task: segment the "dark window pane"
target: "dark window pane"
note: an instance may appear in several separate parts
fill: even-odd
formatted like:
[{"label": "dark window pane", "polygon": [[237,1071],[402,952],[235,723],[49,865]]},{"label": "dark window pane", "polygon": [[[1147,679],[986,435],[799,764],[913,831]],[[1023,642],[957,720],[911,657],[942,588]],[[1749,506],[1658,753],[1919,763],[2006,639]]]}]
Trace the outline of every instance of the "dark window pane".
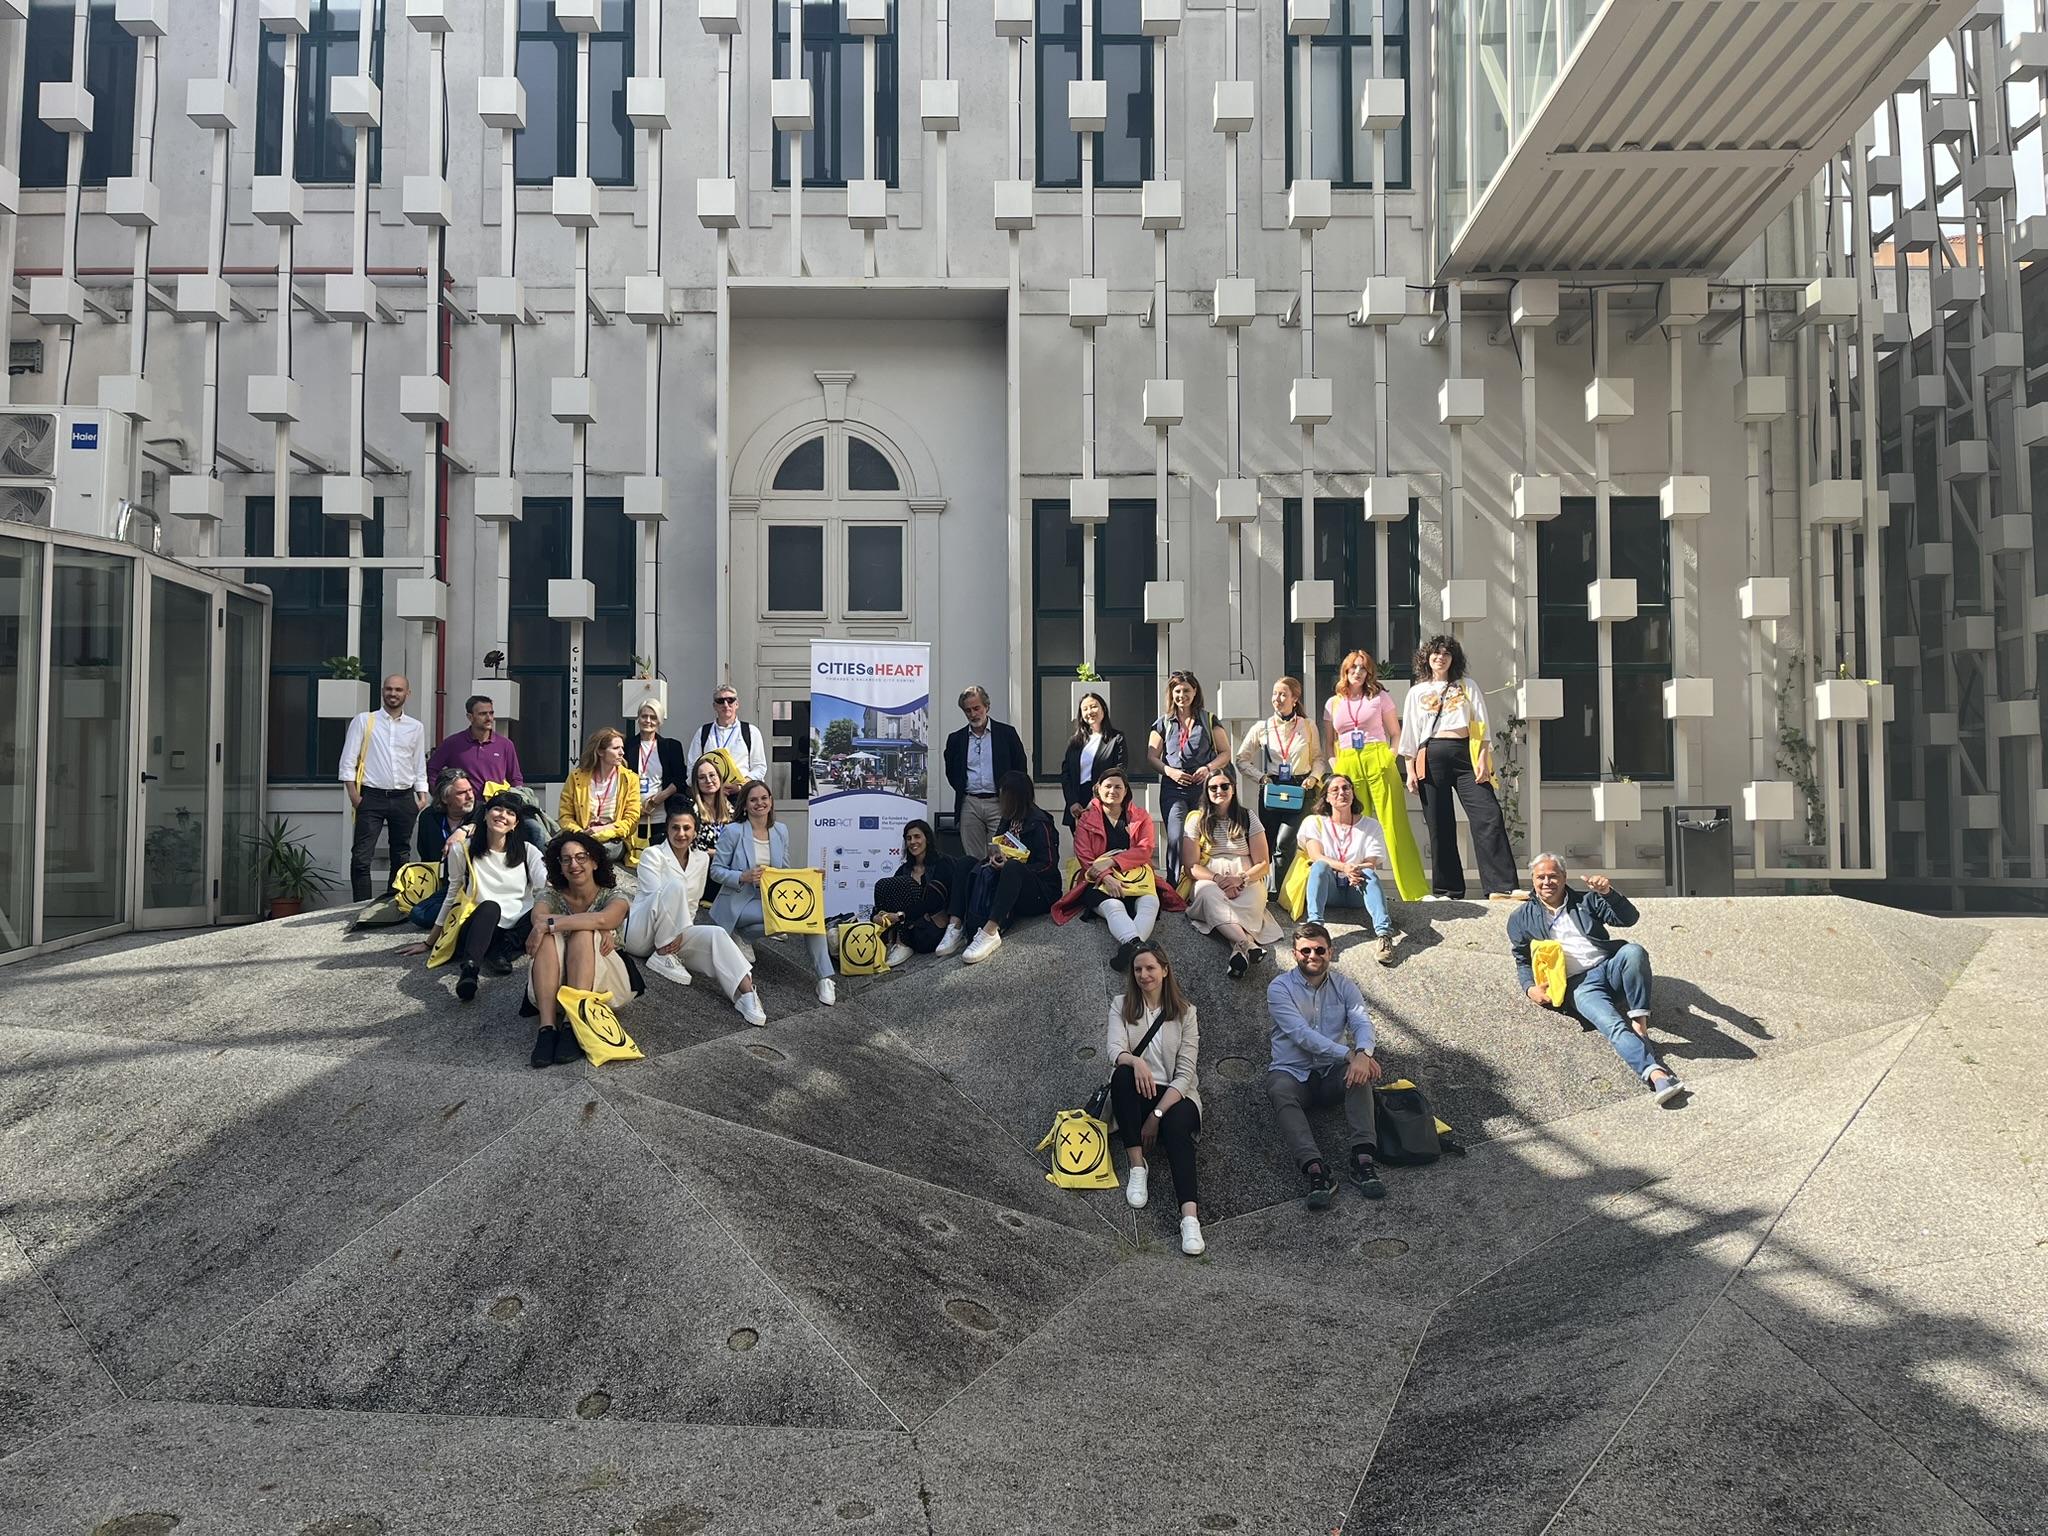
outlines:
[{"label": "dark window pane", "polygon": [[1078,187],[1080,183],[1080,136],[1068,129],[1067,86],[1079,77],[1078,19],[1071,39],[1041,36],[1038,49],[1037,100],[1037,184],[1049,187]]},{"label": "dark window pane", "polygon": [[1099,535],[1096,577],[1098,612],[1142,616],[1144,585],[1155,577],[1157,556],[1154,526],[1154,507],[1151,501],[1112,501],[1109,520]]},{"label": "dark window pane", "polygon": [[1152,44],[1143,38],[1127,42],[1098,39],[1099,77],[1108,83],[1108,128],[1099,137],[1097,181],[1105,187],[1136,187],[1151,174],[1152,101],[1151,96]]},{"label": "dark window pane", "polygon": [[1591,670],[1563,674],[1563,717],[1541,723],[1542,767],[1545,780],[1594,779],[1600,777],[1597,673]]},{"label": "dark window pane", "polygon": [[[80,184],[103,187],[110,177],[131,174],[137,51],[137,40],[118,26],[113,0],[95,0],[88,21],[85,82],[94,100],[93,130],[85,138]],[[38,115],[41,84],[71,79],[75,10],[69,0],[36,0],[29,11],[24,52],[25,76],[19,156],[20,183],[25,187],[60,188],[68,184],[69,137],[46,126]]]},{"label": "dark window pane", "polygon": [[873,445],[856,437],[848,437],[847,442],[847,489],[854,491],[896,491],[900,489],[897,476],[888,459]]},{"label": "dark window pane", "polygon": [[[359,31],[363,12],[356,0],[314,0],[309,15],[309,29],[300,40],[292,176],[306,185],[345,183],[353,181],[356,131],[336,121],[330,113],[333,80],[357,74]],[[256,163],[257,174],[282,174],[282,126],[285,41],[280,35],[265,31],[259,61]],[[374,0],[371,16],[370,76],[381,85],[383,76],[385,0]],[[371,182],[381,180],[381,130],[372,130],[368,136]]]},{"label": "dark window pane", "polygon": [[[1420,621],[1418,520],[1412,499],[1410,516],[1387,526],[1389,561],[1389,656],[1397,659],[1391,663],[1379,654],[1377,608],[1378,530],[1364,519],[1362,501],[1318,498],[1315,504],[1314,536],[1308,554],[1314,579],[1332,581],[1335,613],[1333,621],[1316,627],[1314,668],[1319,689],[1346,653],[1361,649],[1374,656],[1383,677],[1405,677]],[[1301,504],[1297,497],[1283,501],[1283,585],[1288,590],[1302,576],[1299,551]],[[1288,624],[1286,664],[1290,669],[1303,666],[1304,627]]]},{"label": "dark window pane", "polygon": [[624,82],[631,73],[634,19],[632,0],[607,0],[600,13],[601,30],[591,35],[588,171],[578,165],[576,149],[577,38],[556,23],[548,0],[521,0],[515,69],[527,97],[527,127],[514,135],[514,178],[521,185],[545,185],[557,177],[587,174],[600,185],[631,185],[633,178],[633,128],[625,116]]},{"label": "dark window pane", "polygon": [[[1034,762],[1039,778],[1056,778],[1072,726],[1071,690],[1077,665],[1087,660],[1104,679],[1095,688],[1109,699],[1111,715],[1126,730],[1138,729],[1158,712],[1150,706],[1156,693],[1157,628],[1142,621],[1142,588],[1156,568],[1154,505],[1149,500],[1113,501],[1109,524],[1092,531],[1071,525],[1067,501],[1045,501],[1033,503],[1033,665],[1038,706],[1034,734]],[[1083,539],[1096,538],[1097,612],[1094,655],[1087,655],[1080,606]]]},{"label": "dark window pane", "polygon": [[853,525],[847,529],[847,608],[849,612],[897,613],[903,611],[903,579],[902,528],[897,525]]},{"label": "dark window pane", "polygon": [[1069,521],[1070,504],[1065,501],[1034,503],[1034,570],[1037,596],[1036,609],[1041,615],[1069,611],[1078,614],[1082,603],[1082,529]]},{"label": "dark window pane", "polygon": [[[875,168],[867,168],[863,105],[864,51],[862,38],[844,29],[843,7],[834,0],[808,0],[804,6],[802,75],[811,82],[813,129],[802,138],[803,175],[807,184],[833,186],[872,176],[894,186],[897,181],[897,42],[892,5],[890,30],[874,39]],[[774,7],[776,75],[791,78],[788,10],[780,4]],[[781,187],[789,184],[788,153],[792,136],[778,132],[774,138],[774,182]]]},{"label": "dark window pane", "polygon": [[790,452],[778,467],[771,488],[780,491],[822,491],[824,487],[824,438],[820,436],[805,441]]},{"label": "dark window pane", "polygon": [[776,612],[814,613],[824,610],[824,530],[817,526],[782,526],[768,528],[768,608]]},{"label": "dark window pane", "polygon": [[1618,667],[1614,681],[1615,728],[1614,733],[1614,770],[1618,775],[1639,779],[1669,779],[1672,774],[1671,731],[1662,709],[1662,675],[1658,673],[1622,671]]}]

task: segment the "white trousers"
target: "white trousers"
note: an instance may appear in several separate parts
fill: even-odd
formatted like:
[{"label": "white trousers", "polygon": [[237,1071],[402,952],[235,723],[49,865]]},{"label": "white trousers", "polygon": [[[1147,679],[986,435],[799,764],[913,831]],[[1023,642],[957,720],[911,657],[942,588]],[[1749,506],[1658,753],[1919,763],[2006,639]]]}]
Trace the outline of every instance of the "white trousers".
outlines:
[{"label": "white trousers", "polygon": [[1159,898],[1154,894],[1135,898],[1135,914],[1126,907],[1124,899],[1112,898],[1104,901],[1097,910],[1111,934],[1120,944],[1134,940],[1141,942],[1151,937],[1160,908]]},{"label": "white trousers", "polygon": [[645,957],[673,941],[680,940],[675,956],[693,976],[712,975],[729,1000],[736,998],[741,983],[750,975],[750,967],[736,942],[722,927],[693,923],[694,913],[685,909],[685,892],[680,884],[670,884],[652,893],[636,897],[629,912],[622,946],[637,957]]}]

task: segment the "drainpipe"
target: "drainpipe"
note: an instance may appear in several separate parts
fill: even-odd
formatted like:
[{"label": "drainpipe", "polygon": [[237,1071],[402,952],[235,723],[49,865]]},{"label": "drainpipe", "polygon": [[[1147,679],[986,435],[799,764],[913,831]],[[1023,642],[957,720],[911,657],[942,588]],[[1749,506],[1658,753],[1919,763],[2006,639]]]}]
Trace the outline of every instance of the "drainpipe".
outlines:
[{"label": "drainpipe", "polygon": [[[67,293],[77,277],[77,245],[82,193],[82,170],[86,135],[74,132],[67,134],[67,176],[61,266]],[[83,87],[86,80],[87,41],[89,28],[89,0],[74,0],[70,73],[70,80]],[[77,324],[67,323],[56,328],[59,332],[57,352],[57,375],[60,382],[59,405],[70,405],[71,374],[77,341]]]},{"label": "drainpipe", "polygon": [[[649,660],[649,676],[659,676],[657,608],[659,535],[663,519],[639,520],[635,529],[640,561],[637,651]],[[659,476],[663,328],[657,319],[644,328],[644,369],[643,474],[651,479]],[[658,282],[666,300],[666,282],[662,268],[664,133],[658,126],[643,130],[648,181],[646,270]],[[655,5],[644,22],[647,62],[642,73],[666,80],[662,62],[662,6]]]},{"label": "drainpipe", "polygon": [[[1241,479],[1240,330],[1235,325],[1225,328],[1226,479]],[[1226,277],[1239,276],[1238,211],[1239,135],[1233,131],[1226,136],[1226,155],[1223,167]],[[1234,521],[1229,524],[1230,556],[1228,584],[1228,601],[1232,622],[1231,670],[1246,655],[1243,580],[1243,525]],[[1225,10],[1226,42],[1225,76],[1234,82],[1238,77],[1238,0],[1229,0]],[[1301,706],[1313,713],[1313,703],[1304,699]]]},{"label": "drainpipe", "polygon": [[[277,267],[276,327],[274,372],[281,378],[291,378],[293,363],[293,289],[295,250],[295,225],[289,217],[281,219],[276,227]],[[296,132],[301,36],[296,30],[283,33],[284,60],[283,65],[279,175],[295,181]],[[292,422],[281,417],[274,425],[273,554],[288,555]]]},{"label": "drainpipe", "polygon": [[[201,406],[194,470],[216,478],[219,429],[220,321],[208,319],[203,347]],[[210,280],[209,292],[218,292],[224,258],[230,128],[221,127],[212,131],[212,159],[210,174],[207,275]],[[232,0],[221,7],[217,49],[221,77],[232,86],[234,30],[238,5]],[[219,521],[209,519],[208,554],[219,554]],[[283,523],[279,523],[277,550],[287,550]],[[357,654],[353,621],[349,637],[349,654]]]},{"label": "drainpipe", "polygon": [[[499,325],[497,473],[509,482],[516,472],[516,318]],[[499,131],[500,272],[506,279],[515,276],[517,221],[513,129],[508,127]],[[510,656],[510,594],[512,523],[502,519],[495,525],[495,564],[492,594],[492,644],[488,647]],[[505,0],[502,6],[501,75],[508,78],[516,74],[517,36],[517,9],[515,0]]]},{"label": "drainpipe", "polygon": [[[0,166],[12,173],[12,182],[18,186],[25,69],[9,68],[0,79]],[[0,294],[13,294],[16,274],[16,249],[19,221],[17,213],[0,210]],[[25,19],[0,19],[0,50],[8,59],[23,59],[27,40]],[[0,371],[0,405],[11,403],[11,375]]]},{"label": "drainpipe", "polygon": [[[1313,579],[1312,555],[1315,514],[1315,427],[1310,421],[1301,424],[1301,514],[1297,529],[1297,566],[1303,580]],[[1305,34],[1298,38],[1297,53],[1300,147],[1296,180],[1306,181],[1313,177],[1313,36]],[[1305,226],[1299,230],[1300,275],[1299,304],[1301,377],[1315,377],[1313,230]],[[1316,679],[1316,624],[1303,623],[1302,676],[1305,696],[1303,706],[1313,712],[1319,694]]]},{"label": "drainpipe", "polygon": [[[1669,524],[1671,581],[1669,597],[1672,622],[1672,647],[1675,675],[1692,675],[1695,666],[1689,664],[1688,637],[1691,618],[1688,596],[1689,583],[1685,575],[1688,538],[1686,520],[1674,518]],[[1675,480],[1684,474],[1683,391],[1683,328],[1670,326],[1664,328],[1669,372],[1668,400],[1669,474]],[[1692,795],[1693,727],[1683,716],[1674,722],[1673,732],[1676,757],[1675,788],[1679,803],[1688,803]]]},{"label": "drainpipe", "polygon": [[[589,377],[590,333],[590,230],[580,224],[574,229],[573,374],[581,379]],[[579,420],[572,423],[570,580],[584,580],[587,495],[588,426]],[[579,755],[584,734],[583,715],[585,624],[581,618],[571,619],[567,719],[569,760],[573,762]],[[575,166],[578,177],[590,176],[589,110],[591,34],[578,33],[575,93],[576,129]]]},{"label": "drainpipe", "polygon": [[[151,31],[138,36],[139,49],[134,158],[135,174],[146,183],[153,182],[156,117],[160,90],[159,73],[159,38]],[[134,280],[131,289],[129,351],[129,373],[140,382],[146,372],[149,309],[147,276],[153,231],[146,223],[135,228],[133,239]],[[143,454],[135,450],[130,456],[128,499],[141,503]],[[131,427],[138,436],[143,429],[143,419],[136,418]],[[11,244],[11,230],[0,233]]]},{"label": "drainpipe", "polygon": [[[1611,426],[1599,421],[1594,428],[1595,460],[1596,578],[1603,582],[1611,577]],[[1596,624],[1598,681],[1600,774],[1605,775],[1614,759],[1613,642],[1611,622]],[[1600,287],[1593,292],[1595,353],[1594,374],[1601,379],[1609,376],[1611,348],[1608,288]],[[1601,822],[1603,868],[1611,872],[1617,868],[1617,823]]]},{"label": "drainpipe", "polygon": [[[934,175],[934,220],[936,275],[941,278],[950,277],[948,148],[950,135],[944,128],[936,131]],[[951,80],[948,0],[935,0],[936,52],[942,79]]]}]

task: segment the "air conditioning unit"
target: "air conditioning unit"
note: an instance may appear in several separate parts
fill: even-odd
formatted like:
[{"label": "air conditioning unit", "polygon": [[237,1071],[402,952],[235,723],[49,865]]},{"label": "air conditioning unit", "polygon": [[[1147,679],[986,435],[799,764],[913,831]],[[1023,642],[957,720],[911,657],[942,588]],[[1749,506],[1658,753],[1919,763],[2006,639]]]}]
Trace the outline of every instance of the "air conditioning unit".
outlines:
[{"label": "air conditioning unit", "polygon": [[121,413],[94,409],[38,410],[0,409],[0,519],[111,539],[119,536],[117,525],[128,482],[132,435],[132,421]]}]

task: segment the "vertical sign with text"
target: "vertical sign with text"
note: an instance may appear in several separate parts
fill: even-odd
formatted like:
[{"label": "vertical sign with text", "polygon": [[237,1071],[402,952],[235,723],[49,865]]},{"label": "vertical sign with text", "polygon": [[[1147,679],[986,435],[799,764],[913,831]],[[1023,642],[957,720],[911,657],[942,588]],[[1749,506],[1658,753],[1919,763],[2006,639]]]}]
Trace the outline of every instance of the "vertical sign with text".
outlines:
[{"label": "vertical sign with text", "polygon": [[928,817],[929,645],[915,642],[855,643],[813,640],[809,754],[811,759],[810,844],[813,862],[824,867],[827,913],[835,917],[863,912],[871,905],[874,882],[894,873],[902,858],[902,829],[909,820]]}]

